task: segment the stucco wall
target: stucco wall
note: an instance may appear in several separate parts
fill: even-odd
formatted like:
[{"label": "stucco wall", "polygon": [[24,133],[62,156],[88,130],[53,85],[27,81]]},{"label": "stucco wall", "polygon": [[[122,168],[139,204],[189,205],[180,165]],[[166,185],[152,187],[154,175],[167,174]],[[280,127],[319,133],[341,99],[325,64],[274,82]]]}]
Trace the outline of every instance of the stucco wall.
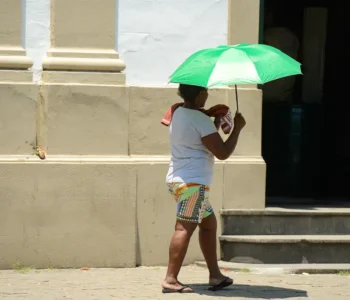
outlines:
[{"label": "stucco wall", "polygon": [[[148,86],[163,86],[167,84],[167,79],[182,60],[193,52],[202,48],[215,46],[227,43],[227,14],[228,0],[164,0],[160,1],[154,0],[117,0],[118,8],[116,32],[116,47],[127,66],[126,72],[128,85]],[[23,0],[25,4],[24,40],[27,53],[34,61],[33,70],[35,82],[41,78],[42,61],[50,45],[50,0]]]},{"label": "stucco wall", "polygon": [[[106,72],[104,68],[92,69],[91,58],[83,59],[84,52],[101,57],[106,49],[114,58],[119,55],[112,50],[114,0],[104,0],[105,7],[85,6],[90,0],[52,0],[55,17],[51,26],[49,19],[49,0],[28,0],[23,7],[26,18],[20,19],[20,0],[7,0],[8,14],[15,17],[0,24],[0,36],[6,36],[19,46],[21,21],[24,29],[22,41],[33,61],[34,80],[39,81],[42,61],[48,48],[51,55],[73,55],[70,61],[80,68],[67,71],[68,64],[61,64],[62,69],[50,69],[47,59],[41,81],[32,83],[32,73],[26,70],[32,62],[22,57],[22,70],[18,70],[17,57],[11,58],[13,69],[0,71],[0,268],[11,268],[14,263],[37,267],[113,267],[167,264],[168,245],[174,225],[175,205],[166,188],[164,180],[169,161],[168,129],[160,124],[161,118],[170,105],[179,100],[175,87],[165,86],[167,78],[178,63],[193,51],[203,47],[226,43],[227,2],[218,0],[147,1],[121,0],[119,4],[119,21],[116,33],[120,52],[127,65],[126,73],[129,85],[125,85],[124,76],[117,72]],[[264,208],[265,164],[261,157],[261,92],[252,86],[239,90],[241,109],[248,121],[235,153],[229,160],[215,164],[215,178],[212,186],[211,200],[217,213],[220,208]],[[229,88],[210,90],[209,106],[222,102],[235,110],[235,92]],[[189,250],[186,263],[203,258],[195,238]],[[73,1],[76,10],[80,9],[81,15],[66,22],[66,3]],[[253,19],[257,11],[247,8],[246,0],[235,0],[235,8],[248,11]],[[32,151],[37,144],[47,149],[47,158],[41,161]],[[99,39],[91,38],[89,26],[99,26],[106,29]],[[254,25],[244,27],[247,38],[254,39],[257,31]],[[62,48],[52,49],[49,41],[50,25],[56,34],[54,42]],[[85,38],[86,46],[76,49],[76,40]],[[0,46],[0,54],[4,53],[6,62],[7,49]],[[9,29],[17,34],[16,39],[9,35]],[[233,17],[231,27],[237,28]],[[88,16],[96,16],[92,23]],[[100,53],[90,53],[99,48]]]},{"label": "stucco wall", "polygon": [[164,0],[160,1],[154,0],[119,0],[119,46],[118,50],[127,65],[127,83],[131,85],[162,86],[166,85],[169,77],[174,70],[184,59],[195,51],[208,47],[214,47],[218,45],[227,43],[227,12],[228,0]]},{"label": "stucco wall", "polygon": [[[164,182],[169,160],[167,128],[160,124],[160,119],[168,107],[177,100],[175,88],[130,87],[99,85],[60,84],[44,83],[38,91],[35,84],[0,84],[0,95],[6,94],[6,98],[0,98],[0,120],[4,120],[0,137],[0,268],[10,268],[17,263],[34,266],[38,268],[57,267],[132,267],[138,265],[166,265],[168,257],[168,245],[174,226],[176,208]],[[264,208],[265,165],[260,156],[260,118],[256,116],[261,110],[261,93],[255,89],[240,90],[242,101],[241,109],[246,112],[248,122],[236,153],[230,160],[216,164],[210,200],[217,214],[221,208]],[[235,102],[234,90],[220,89],[210,91],[209,105],[224,103],[231,105]],[[43,161],[33,155],[32,146],[36,136],[38,140],[46,141],[48,146],[48,158]],[[191,263],[202,258],[197,239],[193,238],[185,263]]]}]

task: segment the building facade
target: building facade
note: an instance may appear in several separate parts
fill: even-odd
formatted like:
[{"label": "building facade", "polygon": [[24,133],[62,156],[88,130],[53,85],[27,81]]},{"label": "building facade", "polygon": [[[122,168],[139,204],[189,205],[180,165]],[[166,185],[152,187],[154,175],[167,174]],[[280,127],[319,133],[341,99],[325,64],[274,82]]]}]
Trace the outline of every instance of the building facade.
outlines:
[{"label": "building facade", "polygon": [[[168,130],[160,124],[160,119],[169,106],[178,101],[176,86],[166,84],[169,75],[188,55],[197,50],[222,44],[255,43],[259,42],[260,0],[191,0],[187,1],[91,0],[2,0],[0,14],[0,268],[10,268],[15,264],[34,266],[38,268],[91,266],[98,267],[133,267],[139,265],[165,265],[168,257],[168,246],[175,220],[175,207],[164,183],[169,160]],[[261,155],[262,93],[256,86],[240,86],[240,109],[246,118],[247,124],[234,155],[226,161],[216,163],[211,200],[217,212],[221,209],[263,209],[265,205],[265,181],[266,165]],[[226,103],[235,111],[235,93],[230,87],[211,90],[209,104]],[[199,247],[195,238],[190,248],[186,264],[202,258]],[[35,150],[40,146],[46,154],[44,159],[40,159]]]}]

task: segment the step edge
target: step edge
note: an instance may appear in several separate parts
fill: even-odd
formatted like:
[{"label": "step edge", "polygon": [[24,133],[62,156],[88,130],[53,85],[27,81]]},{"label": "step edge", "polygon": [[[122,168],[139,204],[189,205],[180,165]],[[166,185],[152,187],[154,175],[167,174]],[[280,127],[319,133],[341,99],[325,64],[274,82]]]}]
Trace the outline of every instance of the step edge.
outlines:
[{"label": "step edge", "polygon": [[285,215],[292,216],[332,216],[336,217],[341,216],[350,216],[350,209],[329,209],[317,210],[311,211],[313,210],[297,209],[288,209],[284,210],[276,209],[220,209],[220,215],[224,217],[227,216],[247,216],[245,217],[254,216],[287,216]]},{"label": "step edge", "polygon": [[350,243],[350,235],[222,235],[218,238],[222,242],[248,243],[263,244],[267,244],[300,243],[337,244],[345,244]]},{"label": "step edge", "polygon": [[[334,263],[326,264],[262,264],[258,264],[236,263],[228,262],[220,260],[218,261],[219,267],[225,271],[233,271],[245,273],[258,274],[272,274],[277,275],[282,274],[286,275],[291,274],[332,274],[338,274],[342,272],[350,272],[350,264],[343,263],[333,264]],[[195,266],[207,268],[205,261],[195,261]]]}]

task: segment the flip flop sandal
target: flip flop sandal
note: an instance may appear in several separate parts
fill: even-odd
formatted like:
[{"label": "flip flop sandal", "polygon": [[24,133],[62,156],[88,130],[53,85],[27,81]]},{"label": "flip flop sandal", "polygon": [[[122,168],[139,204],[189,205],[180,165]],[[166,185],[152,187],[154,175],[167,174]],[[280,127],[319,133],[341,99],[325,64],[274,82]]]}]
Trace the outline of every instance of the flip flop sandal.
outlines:
[{"label": "flip flop sandal", "polygon": [[179,289],[172,289],[164,288],[162,289],[162,293],[193,293],[193,291],[186,291],[184,290],[191,287],[188,286],[184,286]]},{"label": "flip flop sandal", "polygon": [[224,277],[226,278],[220,283],[209,288],[210,291],[218,291],[233,284],[233,280],[228,277]]}]

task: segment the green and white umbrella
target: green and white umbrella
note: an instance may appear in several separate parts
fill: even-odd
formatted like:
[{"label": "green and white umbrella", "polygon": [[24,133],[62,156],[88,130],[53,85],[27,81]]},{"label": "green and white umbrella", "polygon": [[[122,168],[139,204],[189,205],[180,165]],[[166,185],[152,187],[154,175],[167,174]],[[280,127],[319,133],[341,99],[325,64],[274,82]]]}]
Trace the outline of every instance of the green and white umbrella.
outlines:
[{"label": "green and white umbrella", "polygon": [[170,82],[201,86],[209,88],[212,87],[235,85],[236,89],[237,111],[238,109],[237,85],[242,84],[263,84],[281,78],[289,76],[302,74],[301,69],[301,64],[281,51],[271,46],[260,44],[239,44],[235,45],[220,46],[216,48],[210,48],[201,50],[193,54],[184,61],[170,77]]}]

